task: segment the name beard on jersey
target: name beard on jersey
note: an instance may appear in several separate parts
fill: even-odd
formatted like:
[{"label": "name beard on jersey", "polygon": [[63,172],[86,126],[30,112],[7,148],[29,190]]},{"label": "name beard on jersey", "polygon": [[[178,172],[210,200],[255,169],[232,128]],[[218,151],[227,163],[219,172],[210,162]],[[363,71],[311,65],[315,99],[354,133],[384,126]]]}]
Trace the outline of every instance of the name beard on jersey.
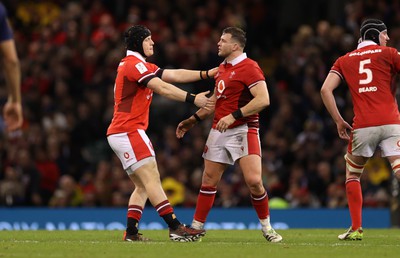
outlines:
[{"label": "name beard on jersey", "polygon": [[377,91],[377,87],[376,86],[372,86],[370,87],[360,87],[359,89],[359,93],[371,92],[375,92]]}]

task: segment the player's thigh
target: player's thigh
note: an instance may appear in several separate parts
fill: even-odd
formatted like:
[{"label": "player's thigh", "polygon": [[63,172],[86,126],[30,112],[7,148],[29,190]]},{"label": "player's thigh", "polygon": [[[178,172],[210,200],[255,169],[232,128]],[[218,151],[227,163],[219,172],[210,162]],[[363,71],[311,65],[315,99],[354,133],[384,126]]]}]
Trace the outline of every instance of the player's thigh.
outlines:
[{"label": "player's thigh", "polygon": [[145,187],[150,184],[156,183],[160,183],[161,184],[160,180],[160,176],[157,165],[155,159],[144,164],[135,170],[130,176],[132,180],[140,185]]},{"label": "player's thigh", "polygon": [[246,184],[250,186],[260,184],[262,183],[262,175],[261,177],[262,171],[261,158],[259,155],[251,154],[240,158],[238,162],[243,174]]},{"label": "player's thigh", "polygon": [[204,169],[202,181],[202,185],[211,186],[217,186],[224,172],[228,165],[223,163],[216,162],[205,159],[204,160]]},{"label": "player's thigh", "polygon": [[145,189],[145,187],[143,183],[139,177],[134,173],[130,173],[132,174],[129,174],[129,177],[135,186],[135,189],[141,188],[139,189]]}]

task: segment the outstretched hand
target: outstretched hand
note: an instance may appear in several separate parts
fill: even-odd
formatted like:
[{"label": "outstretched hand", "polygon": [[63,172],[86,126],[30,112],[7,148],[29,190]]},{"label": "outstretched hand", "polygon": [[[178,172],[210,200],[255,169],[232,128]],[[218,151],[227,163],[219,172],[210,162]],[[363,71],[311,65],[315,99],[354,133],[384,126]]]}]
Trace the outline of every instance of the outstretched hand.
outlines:
[{"label": "outstretched hand", "polygon": [[189,117],[188,119],[181,121],[178,125],[176,129],[176,137],[180,139],[183,138],[183,137],[187,131],[188,131],[196,124],[196,120],[191,120]]},{"label": "outstretched hand", "polygon": [[22,107],[20,103],[8,102],[4,105],[3,112],[3,116],[7,127],[7,131],[10,132],[20,129],[23,123]]},{"label": "outstretched hand", "polygon": [[214,100],[212,100],[209,98],[205,96],[211,92],[209,91],[205,91],[207,92],[202,92],[196,95],[194,102],[195,105],[200,108],[203,108],[207,110],[211,110],[213,109],[215,104]]}]

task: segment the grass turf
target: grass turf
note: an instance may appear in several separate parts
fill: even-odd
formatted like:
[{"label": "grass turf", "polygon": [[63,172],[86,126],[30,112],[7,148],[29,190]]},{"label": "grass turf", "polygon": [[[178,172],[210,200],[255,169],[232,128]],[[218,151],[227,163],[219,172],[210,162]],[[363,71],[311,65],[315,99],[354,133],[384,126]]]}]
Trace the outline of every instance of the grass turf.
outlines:
[{"label": "grass turf", "polygon": [[169,240],[167,230],[143,230],[142,233],[147,237],[151,238],[152,242],[122,242],[122,231],[0,231],[0,257],[135,257],[139,258],[152,257],[156,258],[173,257],[208,258],[219,257],[252,257],[293,257],[300,258],[321,257],[326,258],[335,257],[398,257],[400,248],[400,229],[365,229],[363,241],[337,241],[337,235],[346,231],[337,229],[291,229],[278,231],[284,238],[283,243],[270,243],[265,240],[259,230],[209,230],[201,242],[191,243],[176,243]]}]

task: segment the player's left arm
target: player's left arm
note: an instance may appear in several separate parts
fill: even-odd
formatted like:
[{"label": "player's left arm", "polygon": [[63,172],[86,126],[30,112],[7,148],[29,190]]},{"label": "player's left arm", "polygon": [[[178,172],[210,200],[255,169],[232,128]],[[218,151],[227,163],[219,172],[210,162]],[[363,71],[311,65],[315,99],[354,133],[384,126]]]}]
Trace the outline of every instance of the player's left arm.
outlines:
[{"label": "player's left arm", "polygon": [[336,102],[333,92],[341,83],[341,79],[339,75],[335,72],[330,72],[327,76],[322,86],[320,91],[323,102],[329,113],[336,124],[339,137],[348,141],[350,138],[347,131],[353,128],[344,120],[339,111]]},{"label": "player's left arm", "polygon": [[240,108],[232,113],[220,119],[216,125],[216,129],[223,132],[232,124],[238,119],[252,115],[258,113],[268,106],[270,105],[270,100],[266,82],[264,81],[260,81],[250,88],[251,93],[254,98],[244,106]]},{"label": "player's left arm", "polygon": [[250,88],[250,92],[254,98],[247,104],[241,108],[240,109],[243,115],[243,117],[246,117],[258,113],[270,105],[270,99],[268,91],[266,82],[264,81],[258,81],[254,86]]},{"label": "player's left arm", "polygon": [[164,69],[161,79],[167,82],[172,83],[185,83],[214,78],[218,71],[218,67],[216,67],[209,70],[198,70],[176,69]]}]

